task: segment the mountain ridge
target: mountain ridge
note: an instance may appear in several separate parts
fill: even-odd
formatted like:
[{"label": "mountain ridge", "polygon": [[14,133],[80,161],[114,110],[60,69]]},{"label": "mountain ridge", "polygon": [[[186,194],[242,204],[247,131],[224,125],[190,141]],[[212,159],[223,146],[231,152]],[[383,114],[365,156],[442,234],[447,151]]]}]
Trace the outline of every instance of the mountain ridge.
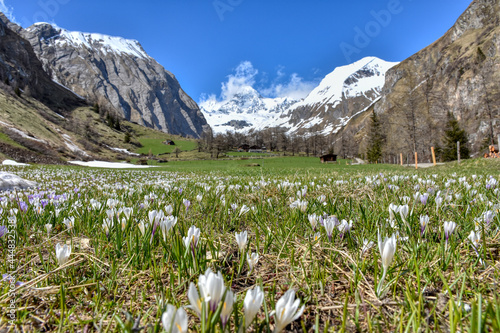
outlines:
[{"label": "mountain ridge", "polygon": [[167,133],[195,137],[200,137],[208,128],[206,121],[196,103],[183,91],[174,75],[146,53],[138,41],[94,33],[73,32],[47,23],[38,23],[20,31],[21,35],[29,41],[47,71],[55,81],[67,87],[76,93],[126,119],[145,126],[161,130]]},{"label": "mountain ridge", "polygon": [[243,87],[240,92],[225,101],[206,101],[200,104],[202,111],[215,132],[219,133],[229,130],[244,132],[275,127],[285,128],[291,133],[307,131],[311,127],[323,127],[322,131],[325,135],[330,134],[337,130],[338,126],[345,126],[346,117],[352,117],[372,104],[378,97],[384,83],[385,72],[397,63],[385,61],[376,57],[366,57],[352,64],[337,67],[330,73],[304,98],[300,100],[287,97],[273,98],[265,98],[252,87],[248,86]]}]

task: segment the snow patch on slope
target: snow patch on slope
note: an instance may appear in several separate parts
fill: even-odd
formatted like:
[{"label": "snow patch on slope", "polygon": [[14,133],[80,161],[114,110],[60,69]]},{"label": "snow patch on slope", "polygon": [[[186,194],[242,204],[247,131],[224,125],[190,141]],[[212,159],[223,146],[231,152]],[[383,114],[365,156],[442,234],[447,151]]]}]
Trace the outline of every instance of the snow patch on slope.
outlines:
[{"label": "snow patch on slope", "polygon": [[72,152],[81,154],[81,155],[85,156],[89,156],[86,152],[82,150],[72,142],[70,135],[64,134],[62,136],[64,140],[66,145]]},{"label": "snow patch on slope", "polygon": [[136,165],[125,163],[110,162],[98,161],[91,161],[87,162],[79,161],[69,161],[70,165],[71,164],[90,167],[104,168],[117,169],[127,169],[131,168],[136,169],[153,168],[157,166],[137,165]]}]

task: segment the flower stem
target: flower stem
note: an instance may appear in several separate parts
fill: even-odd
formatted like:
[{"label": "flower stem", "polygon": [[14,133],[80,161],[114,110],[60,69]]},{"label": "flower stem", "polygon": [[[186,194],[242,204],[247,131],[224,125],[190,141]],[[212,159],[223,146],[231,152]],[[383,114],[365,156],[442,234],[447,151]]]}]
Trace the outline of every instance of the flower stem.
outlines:
[{"label": "flower stem", "polygon": [[384,267],[383,272],[383,274],[378,286],[377,291],[377,295],[380,299],[381,292],[383,289],[382,287],[385,280],[387,270],[386,267]]}]

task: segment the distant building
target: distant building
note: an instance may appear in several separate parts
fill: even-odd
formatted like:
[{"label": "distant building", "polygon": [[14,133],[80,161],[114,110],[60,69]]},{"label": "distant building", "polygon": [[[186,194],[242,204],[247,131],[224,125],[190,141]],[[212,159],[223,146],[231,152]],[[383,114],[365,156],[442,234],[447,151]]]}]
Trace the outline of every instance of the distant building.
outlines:
[{"label": "distant building", "polygon": [[248,152],[250,148],[251,147],[247,144],[243,144],[239,146],[237,150],[239,151],[237,152]]},{"label": "distant building", "polygon": [[263,152],[265,148],[259,146],[253,145],[254,146],[250,146],[248,152],[253,153],[263,153]]},{"label": "distant building", "polygon": [[163,142],[165,145],[175,145],[175,142],[171,140],[167,140]]},{"label": "distant building", "polygon": [[322,163],[336,162],[337,160],[337,155],[333,154],[328,154],[320,157],[321,164]]}]

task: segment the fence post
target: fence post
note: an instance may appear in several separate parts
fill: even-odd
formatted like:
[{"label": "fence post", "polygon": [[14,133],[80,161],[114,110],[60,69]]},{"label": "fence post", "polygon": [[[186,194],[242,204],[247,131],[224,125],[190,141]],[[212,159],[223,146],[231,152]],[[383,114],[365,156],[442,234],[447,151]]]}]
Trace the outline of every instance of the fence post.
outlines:
[{"label": "fence post", "polygon": [[400,163],[402,167],[403,165],[403,156],[401,152],[400,154]]},{"label": "fence post", "polygon": [[457,153],[458,163],[460,163],[460,141],[457,141]]},{"label": "fence post", "polygon": [[418,169],[418,158],[416,150],[415,153],[415,168]]},{"label": "fence post", "polygon": [[436,166],[436,162],[435,153],[434,147],[431,147],[431,151],[432,155],[433,165]]}]

